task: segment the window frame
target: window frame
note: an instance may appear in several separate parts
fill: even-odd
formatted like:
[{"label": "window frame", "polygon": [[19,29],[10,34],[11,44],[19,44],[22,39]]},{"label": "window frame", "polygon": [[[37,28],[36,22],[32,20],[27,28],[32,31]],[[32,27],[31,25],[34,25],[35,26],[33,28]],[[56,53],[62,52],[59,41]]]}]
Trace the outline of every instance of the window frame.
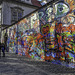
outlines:
[{"label": "window frame", "polygon": [[[11,23],[13,23],[19,20],[23,17],[23,13],[24,10],[22,8],[18,7],[11,7]],[[19,13],[21,13],[22,15],[19,19],[18,16],[19,18]],[[13,15],[14,12],[17,13]],[[17,16],[15,17],[12,16]],[[15,18],[15,19],[14,20],[14,18]]]}]

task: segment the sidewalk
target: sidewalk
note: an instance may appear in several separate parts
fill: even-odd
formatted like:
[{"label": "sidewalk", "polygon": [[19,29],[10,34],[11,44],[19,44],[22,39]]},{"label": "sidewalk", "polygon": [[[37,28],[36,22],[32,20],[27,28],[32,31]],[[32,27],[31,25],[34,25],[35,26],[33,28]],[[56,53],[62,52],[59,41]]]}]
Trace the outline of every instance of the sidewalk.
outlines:
[{"label": "sidewalk", "polygon": [[28,58],[24,56],[20,56],[16,54],[12,54],[6,53],[6,57],[1,57],[0,62],[0,75],[75,75],[75,69],[73,68],[69,68],[59,65],[53,64],[49,62],[37,61],[33,59]]}]

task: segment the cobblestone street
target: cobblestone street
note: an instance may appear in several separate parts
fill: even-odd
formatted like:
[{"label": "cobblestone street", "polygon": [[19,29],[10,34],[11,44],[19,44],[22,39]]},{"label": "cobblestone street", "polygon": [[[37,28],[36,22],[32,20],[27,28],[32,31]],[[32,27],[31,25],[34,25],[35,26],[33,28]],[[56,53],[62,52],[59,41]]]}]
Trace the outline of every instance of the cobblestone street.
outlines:
[{"label": "cobblestone street", "polygon": [[1,57],[0,60],[0,75],[75,75],[75,69],[73,68],[69,68],[59,65],[53,64],[49,62],[37,61],[33,59],[28,58],[24,56],[20,56],[16,54],[12,54],[6,53],[6,57]]}]

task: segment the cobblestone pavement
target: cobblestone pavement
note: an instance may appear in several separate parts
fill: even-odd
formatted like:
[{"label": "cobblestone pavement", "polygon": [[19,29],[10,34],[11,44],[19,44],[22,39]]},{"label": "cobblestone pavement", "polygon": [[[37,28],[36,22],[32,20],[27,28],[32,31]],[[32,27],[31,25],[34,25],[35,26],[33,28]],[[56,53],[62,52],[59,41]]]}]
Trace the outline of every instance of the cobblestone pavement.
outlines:
[{"label": "cobblestone pavement", "polygon": [[69,68],[59,65],[53,64],[49,62],[37,61],[33,59],[28,58],[24,56],[20,56],[16,54],[12,54],[6,53],[6,57],[1,57],[0,60],[0,75],[75,75],[75,68]]}]

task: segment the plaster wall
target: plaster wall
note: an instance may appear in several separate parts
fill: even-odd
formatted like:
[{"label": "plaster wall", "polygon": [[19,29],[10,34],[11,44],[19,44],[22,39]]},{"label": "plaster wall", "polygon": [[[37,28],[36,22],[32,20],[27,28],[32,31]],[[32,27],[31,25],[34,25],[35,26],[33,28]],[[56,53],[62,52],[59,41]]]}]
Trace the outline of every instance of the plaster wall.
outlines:
[{"label": "plaster wall", "polygon": [[11,25],[11,7],[18,7],[24,10],[23,13],[23,17],[36,9],[25,6],[17,4],[7,2],[3,2],[2,7],[3,19],[3,20],[2,24],[9,25]]}]

